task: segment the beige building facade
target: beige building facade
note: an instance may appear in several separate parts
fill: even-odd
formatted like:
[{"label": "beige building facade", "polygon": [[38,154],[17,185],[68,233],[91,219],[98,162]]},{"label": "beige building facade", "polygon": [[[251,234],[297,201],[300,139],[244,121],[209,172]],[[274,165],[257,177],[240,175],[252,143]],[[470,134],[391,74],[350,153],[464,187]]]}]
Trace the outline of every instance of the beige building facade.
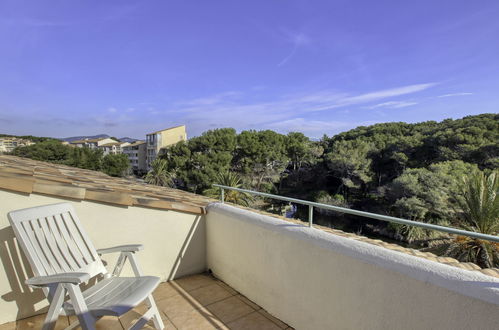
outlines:
[{"label": "beige building facade", "polygon": [[187,139],[186,126],[184,125],[173,127],[147,134],[146,136],[147,148],[146,163],[147,161],[147,168],[150,168],[151,164],[157,157],[160,153],[161,149],[166,147],[177,143],[181,141],[186,141]]},{"label": "beige building facade", "polygon": [[110,138],[97,138],[95,139],[90,139],[78,140],[70,142],[71,145],[78,147],[87,147],[91,149],[94,149],[102,146],[107,144],[119,142],[115,140]]},{"label": "beige building facade", "polygon": [[0,140],[0,153],[6,153],[11,152],[17,147],[24,146],[28,146],[33,144],[35,143],[30,140],[25,139],[21,139],[14,137],[1,137]]},{"label": "beige building facade", "polygon": [[122,152],[128,156],[130,163],[130,165],[134,172],[142,172],[147,171],[146,158],[147,146],[145,141],[137,141],[122,148]]}]

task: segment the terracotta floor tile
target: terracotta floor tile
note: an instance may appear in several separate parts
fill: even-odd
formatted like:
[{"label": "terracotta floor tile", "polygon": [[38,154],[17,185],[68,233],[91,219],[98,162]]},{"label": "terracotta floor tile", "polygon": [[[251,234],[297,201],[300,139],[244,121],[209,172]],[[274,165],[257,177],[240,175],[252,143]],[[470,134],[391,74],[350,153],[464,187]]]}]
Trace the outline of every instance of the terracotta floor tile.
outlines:
[{"label": "terracotta floor tile", "polygon": [[237,297],[237,298],[242,300],[244,302],[249,305],[256,310],[262,309],[261,308],[261,307],[244,296],[239,294],[235,296]]},{"label": "terracotta floor tile", "polygon": [[223,322],[227,324],[228,323],[248,314],[249,314],[256,310],[254,309],[240,299],[234,296],[232,296],[221,301],[214,303],[205,307]]},{"label": "terracotta floor tile", "polygon": [[207,275],[201,274],[181,278],[177,280],[173,281],[174,282],[181,286],[184,290],[189,291],[197,289],[206,286],[210,285],[215,283],[215,280],[211,277]]},{"label": "terracotta floor tile", "polygon": [[204,306],[221,300],[233,296],[230,292],[223,288],[219,285],[215,283],[211,285],[199,288],[195,290],[190,291],[189,294],[197,301]]},{"label": "terracotta floor tile", "polygon": [[230,286],[219,280],[215,280],[217,281],[215,282],[223,288],[230,292],[230,293],[234,295],[238,294],[238,292],[232,288]]},{"label": "terracotta floor tile", "polygon": [[[38,315],[17,321],[17,329],[41,329],[43,325],[46,315],[47,314],[40,314],[42,315]],[[66,328],[69,324],[68,322],[68,318],[65,316],[60,316],[56,324],[55,329],[57,330]]]},{"label": "terracotta floor tile", "polygon": [[178,294],[178,290],[169,282],[164,282],[159,285],[153,293],[153,298],[154,296],[155,300],[159,300]]},{"label": "terracotta floor tile", "polygon": [[[118,318],[116,317],[110,316],[106,316],[99,319],[99,320],[95,325],[96,330],[123,330],[123,328]],[[72,323],[76,321],[76,317],[71,315],[69,319],[71,323]],[[79,325],[78,327],[74,329],[82,329]]]},{"label": "terracotta floor tile", "polygon": [[227,324],[229,329],[238,330],[251,330],[255,329],[262,330],[281,330],[278,326],[267,318],[258,312],[254,312]]},{"label": "terracotta floor tile", "polygon": [[[119,318],[122,325],[124,329],[127,329],[141,317],[148,309],[147,305],[144,302],[137,307],[127,313],[123,315]],[[165,326],[165,330],[169,330],[176,329],[171,322],[166,316],[165,314],[160,311],[161,317],[163,322]],[[151,319],[142,329],[155,329],[153,321]]]},{"label": "terracotta floor tile", "polygon": [[[200,274],[173,281],[160,284],[153,294],[166,329],[230,329],[255,329],[269,330],[288,329],[286,324],[275,318],[263,310],[259,306],[237,292],[223,282],[205,274]],[[100,319],[96,324],[96,330],[121,330],[128,327],[146,311],[147,306],[143,303],[120,318],[109,316]],[[30,318],[0,325],[0,330],[29,329],[38,329],[42,327],[46,315],[39,315]],[[68,317],[61,317],[56,325],[56,330],[69,326]],[[143,329],[153,329],[153,324],[151,320]],[[69,319],[70,323],[76,321],[76,317],[72,315]]]},{"label": "terracotta floor tile", "polygon": [[157,301],[156,303],[160,311],[164,312],[169,319],[172,319],[179,316],[179,315],[187,313],[195,309],[199,309],[203,306],[196,301],[192,297],[178,294],[178,295],[173,296]]},{"label": "terracotta floor tile", "polygon": [[288,325],[277,318],[273,316],[264,310],[262,309],[258,312],[260,313],[264,316],[271,320],[273,322],[277,325],[282,329],[286,329],[289,327]]},{"label": "terracotta floor tile", "polygon": [[12,330],[16,329],[16,322],[8,322],[10,323],[5,323],[1,325],[0,326],[0,330]]},{"label": "terracotta floor tile", "polygon": [[182,330],[190,330],[219,329],[227,329],[223,323],[219,320],[210,312],[204,308],[192,310],[186,313],[180,314],[176,316],[171,319],[173,324],[177,329]]}]

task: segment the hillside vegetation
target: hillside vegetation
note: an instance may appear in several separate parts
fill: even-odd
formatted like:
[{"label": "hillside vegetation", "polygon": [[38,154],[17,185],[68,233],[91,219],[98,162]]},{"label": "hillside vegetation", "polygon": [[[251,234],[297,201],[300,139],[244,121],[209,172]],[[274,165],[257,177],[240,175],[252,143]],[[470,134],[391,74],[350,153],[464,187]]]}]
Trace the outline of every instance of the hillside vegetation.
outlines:
[{"label": "hillside vegetation", "polygon": [[[226,128],[207,131],[202,135],[169,147],[161,157],[166,161],[163,166],[178,188],[198,193],[217,194],[210,184],[221,182],[228,172],[238,175],[241,181],[238,185],[251,189],[400,217],[424,222],[462,227],[463,212],[462,208],[464,180],[473,174],[494,172],[499,166],[499,115],[483,114],[455,120],[431,121],[414,124],[402,123],[387,123],[358,128],[330,137],[325,136],[319,141],[312,141],[300,133],[295,132],[284,135],[268,130],[262,131],[244,131],[238,134],[234,129]],[[431,247],[431,240],[441,240],[441,234],[418,229],[390,225],[369,220],[324,212],[316,215],[319,222],[348,230],[385,235],[398,239]],[[261,206],[261,200],[253,201]]]}]

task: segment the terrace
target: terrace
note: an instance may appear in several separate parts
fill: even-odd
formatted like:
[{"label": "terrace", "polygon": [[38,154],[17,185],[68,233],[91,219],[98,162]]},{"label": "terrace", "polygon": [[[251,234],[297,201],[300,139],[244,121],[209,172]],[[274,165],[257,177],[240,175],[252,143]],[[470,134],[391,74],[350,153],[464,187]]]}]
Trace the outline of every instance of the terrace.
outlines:
[{"label": "terrace", "polygon": [[[183,277],[169,282],[161,283],[153,294],[161,314],[166,329],[266,329],[270,330],[291,329],[288,325],[277,319],[257,305],[221,281],[208,274],[200,274]],[[141,305],[119,318],[113,317],[105,317],[99,320],[96,325],[96,329],[126,329],[133,324],[135,320],[141,316],[147,308],[145,304]],[[45,317],[45,313],[1,325],[0,330],[29,329],[38,329],[42,327]],[[60,316],[57,322],[56,329],[63,329],[74,321],[73,317]],[[151,321],[145,328],[154,329]]]},{"label": "terrace", "polygon": [[[2,263],[0,274],[0,323],[2,328],[38,328],[46,308],[46,302],[41,292],[29,290],[24,282],[30,273],[13,237],[6,215],[9,210],[70,200],[97,248],[140,242],[146,247],[138,256],[145,274],[159,276],[163,281],[154,294],[168,328],[190,329],[213,328],[252,329],[283,329],[289,326],[299,329],[366,329],[429,328],[450,329],[467,328],[494,329],[499,323],[499,277],[496,269],[481,269],[476,266],[352,234],[318,226],[311,228],[302,223],[251,210],[220,203],[203,197],[172,189],[151,186],[122,179],[111,178],[101,173],[0,155],[0,256]],[[119,320],[110,318],[100,320],[102,328],[125,328],[138,313],[131,311]],[[105,261],[112,266],[116,259],[106,257]],[[69,321],[63,317],[60,322],[61,329]],[[118,235],[109,235],[112,229]]]}]

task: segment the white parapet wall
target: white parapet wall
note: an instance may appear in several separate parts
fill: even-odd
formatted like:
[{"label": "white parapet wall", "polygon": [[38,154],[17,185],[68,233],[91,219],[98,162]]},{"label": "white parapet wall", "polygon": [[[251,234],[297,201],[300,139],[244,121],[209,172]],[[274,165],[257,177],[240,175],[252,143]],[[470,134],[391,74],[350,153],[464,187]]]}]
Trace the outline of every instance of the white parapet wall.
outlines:
[{"label": "white parapet wall", "polygon": [[207,239],[207,264],[215,275],[280,319],[297,329],[497,329],[499,325],[499,280],[482,274],[457,268],[302,226],[219,203],[209,204],[206,221]]},{"label": "white parapet wall", "polygon": [[[164,280],[201,272],[206,269],[205,217],[200,215],[179,212],[138,207],[123,207],[85,201],[69,201],[74,207],[85,229],[96,248],[102,248],[125,244],[144,244],[144,250],[138,252],[138,260],[145,274],[157,276]],[[14,238],[13,231],[7,219],[7,213],[13,210],[55,203],[68,202],[68,200],[33,194],[27,195],[0,190],[0,257],[2,264],[0,268],[0,324],[40,313],[47,302],[41,290],[32,291],[24,283],[26,277],[25,273],[30,273],[29,264],[19,256]],[[111,271],[118,255],[106,255],[102,258],[108,263],[108,267]],[[128,263],[122,274],[133,276]]]}]

